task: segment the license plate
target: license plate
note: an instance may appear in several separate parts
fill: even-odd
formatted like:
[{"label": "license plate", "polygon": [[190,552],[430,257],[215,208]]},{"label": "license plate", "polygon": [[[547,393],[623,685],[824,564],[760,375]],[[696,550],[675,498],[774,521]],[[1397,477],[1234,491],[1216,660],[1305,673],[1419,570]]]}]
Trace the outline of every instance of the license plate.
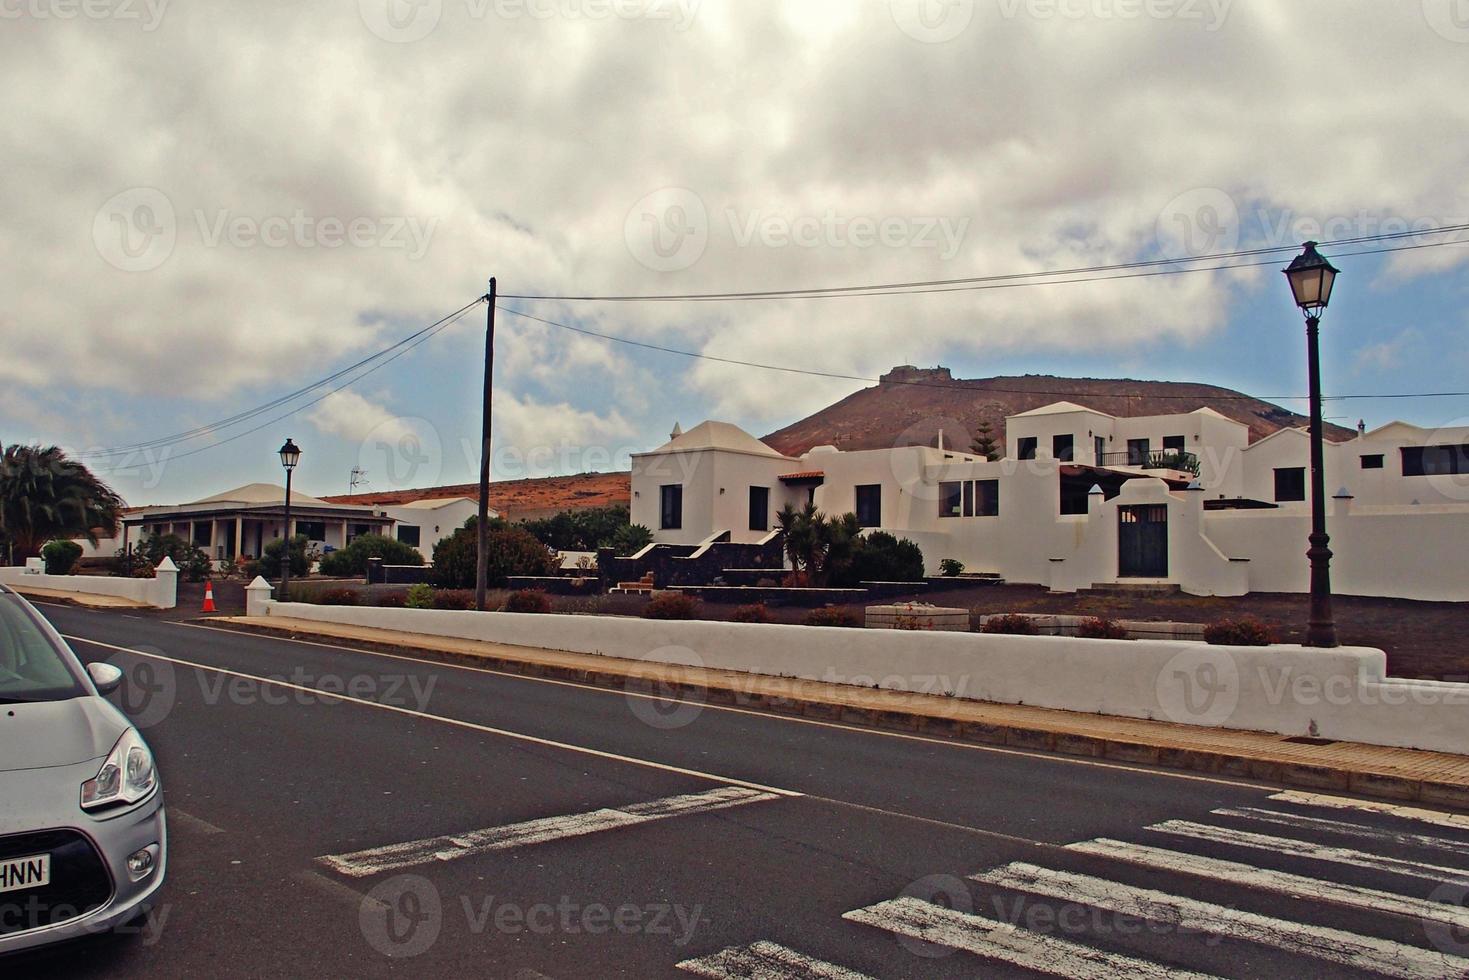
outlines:
[{"label": "license plate", "polygon": [[0,893],[42,887],[50,884],[50,854],[27,857],[0,859]]}]

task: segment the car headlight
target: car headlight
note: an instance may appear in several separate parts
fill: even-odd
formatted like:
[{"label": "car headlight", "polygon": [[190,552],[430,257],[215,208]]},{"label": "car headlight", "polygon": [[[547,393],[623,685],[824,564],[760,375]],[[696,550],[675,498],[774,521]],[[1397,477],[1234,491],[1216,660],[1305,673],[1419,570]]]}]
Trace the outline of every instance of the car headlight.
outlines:
[{"label": "car headlight", "polygon": [[151,794],[157,785],[157,774],[152,754],[136,730],[130,727],[121,736],[110,752],[96,776],[81,785],[81,807],[85,810],[97,810],[116,805],[136,803]]}]

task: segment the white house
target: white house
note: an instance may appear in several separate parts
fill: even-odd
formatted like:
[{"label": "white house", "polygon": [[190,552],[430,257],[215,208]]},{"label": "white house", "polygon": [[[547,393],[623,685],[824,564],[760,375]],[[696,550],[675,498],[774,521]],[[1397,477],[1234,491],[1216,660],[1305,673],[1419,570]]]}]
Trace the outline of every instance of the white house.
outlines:
[{"label": "white house", "polygon": [[[1302,593],[1309,588],[1305,552],[1310,519],[1307,434],[1292,428],[1251,443],[1248,427],[1207,408],[1172,416],[1118,417],[1064,401],[1006,419],[1007,457],[992,462],[968,452],[924,446],[847,452],[826,446],[789,458],[732,425],[707,421],[650,452],[632,457],[632,520],[654,529],[655,542],[692,545],[719,538],[748,543],[767,537],[781,506],[811,501],[827,513],[854,512],[863,526],[910,538],[921,547],[931,574],[945,557],[961,560],[967,568],[1067,592],[1117,582],[1174,584],[1193,594],[1238,595],[1253,591]],[[1325,447],[1334,589],[1339,593],[1469,601],[1469,427],[1432,431],[1397,422]]]}]

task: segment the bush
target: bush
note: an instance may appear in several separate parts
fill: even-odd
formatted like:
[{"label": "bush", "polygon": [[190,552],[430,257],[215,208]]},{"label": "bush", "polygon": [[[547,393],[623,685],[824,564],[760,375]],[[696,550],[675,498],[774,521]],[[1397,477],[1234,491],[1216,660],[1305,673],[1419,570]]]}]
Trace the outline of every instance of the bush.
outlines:
[{"label": "bush", "polygon": [[422,609],[434,608],[434,588],[425,583],[411,585],[406,594],[406,604],[407,608]]},{"label": "bush", "polygon": [[383,608],[405,608],[407,605],[407,595],[403,590],[378,594],[375,598],[375,606]]},{"label": "bush", "polygon": [[956,559],[950,558],[945,558],[940,561],[940,570],[942,575],[946,577],[957,577],[964,571],[965,567],[964,563]]},{"label": "bush", "polygon": [[1211,624],[1204,629],[1204,639],[1208,644],[1219,645],[1250,646],[1268,646],[1275,642],[1274,629],[1254,617],[1245,616],[1235,620],[1225,620]]},{"label": "bush", "polygon": [[[291,540],[289,565],[292,577],[303,578],[308,575],[313,553],[308,553],[308,539],[303,535],[297,535]],[[283,540],[278,539],[265,545],[263,555],[259,561],[261,575],[273,580],[280,577],[285,545]]]},{"label": "bush", "polygon": [[764,603],[738,606],[731,615],[730,621],[740,623],[767,623],[771,621],[768,610]]},{"label": "bush", "polygon": [[46,575],[70,575],[83,552],[82,547],[71,540],[58,540],[46,544],[42,549],[41,555],[44,561]]},{"label": "bush", "polygon": [[[487,587],[503,589],[509,576],[544,576],[557,574],[559,567],[555,556],[531,534],[523,529],[490,526],[487,539],[488,563]],[[441,588],[454,589],[475,588],[476,582],[477,543],[475,523],[473,519],[434,546],[433,554],[433,583]]]},{"label": "bush", "polygon": [[540,590],[521,590],[512,593],[507,599],[502,611],[514,613],[543,614],[551,612],[551,603],[545,592]]},{"label": "bush", "polygon": [[1077,636],[1082,638],[1111,639],[1123,640],[1128,638],[1128,632],[1126,628],[1113,620],[1101,617],[1094,617],[1082,621],[1077,628]]},{"label": "bush", "polygon": [[854,541],[849,569],[846,573],[834,572],[831,584],[839,586],[853,586],[865,581],[900,582],[916,582],[925,579],[924,559],[920,547],[906,539],[898,539],[887,532],[874,531]]},{"label": "bush", "polygon": [[1007,614],[990,617],[981,628],[981,632],[988,634],[1000,634],[1034,636],[1039,632],[1034,620],[1027,616],[1016,614]]},{"label": "bush", "polygon": [[803,621],[805,625],[848,628],[863,628],[865,624],[863,616],[851,608],[827,606],[819,609],[815,609],[809,612]]},{"label": "bush", "polygon": [[323,590],[315,595],[314,600],[316,604],[338,606],[354,606],[359,604],[360,595],[357,590],[344,588],[334,588]]},{"label": "bush", "polygon": [[[199,582],[213,574],[213,562],[203,550],[175,534],[162,535],[153,535],[142,538],[134,548],[131,560],[133,564],[132,574],[137,577],[137,565],[146,565],[150,570],[160,564],[165,557],[170,558],[178,568],[184,581]],[[128,560],[127,555],[120,551],[118,555],[118,564],[124,568]]]},{"label": "bush", "polygon": [[658,620],[686,620],[694,618],[697,608],[697,600],[683,593],[670,591],[659,593],[652,598],[642,612],[642,618]]},{"label": "bush", "polygon": [[439,610],[471,610],[475,608],[475,590],[455,589],[441,589],[433,591],[432,602],[432,608]]},{"label": "bush", "polygon": [[320,574],[337,577],[366,576],[369,558],[381,558],[384,564],[420,566],[424,563],[423,555],[415,548],[389,537],[373,534],[364,534],[356,537],[345,548],[332,552],[324,557],[321,562]]},{"label": "bush", "polygon": [[899,615],[895,617],[893,628],[899,630],[915,631],[928,630],[932,628],[931,624],[917,616],[911,615]]}]

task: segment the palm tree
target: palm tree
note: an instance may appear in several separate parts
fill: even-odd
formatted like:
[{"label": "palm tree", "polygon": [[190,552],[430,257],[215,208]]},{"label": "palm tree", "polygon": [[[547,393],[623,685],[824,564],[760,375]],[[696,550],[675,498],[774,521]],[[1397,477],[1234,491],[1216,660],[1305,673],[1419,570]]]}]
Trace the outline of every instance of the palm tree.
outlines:
[{"label": "palm tree", "polygon": [[95,545],[101,537],[115,534],[123,503],[119,496],[82,464],[71,459],[57,446],[11,445],[0,454],[0,532],[10,544],[15,563],[39,555],[41,547],[50,539],[83,537]]}]

